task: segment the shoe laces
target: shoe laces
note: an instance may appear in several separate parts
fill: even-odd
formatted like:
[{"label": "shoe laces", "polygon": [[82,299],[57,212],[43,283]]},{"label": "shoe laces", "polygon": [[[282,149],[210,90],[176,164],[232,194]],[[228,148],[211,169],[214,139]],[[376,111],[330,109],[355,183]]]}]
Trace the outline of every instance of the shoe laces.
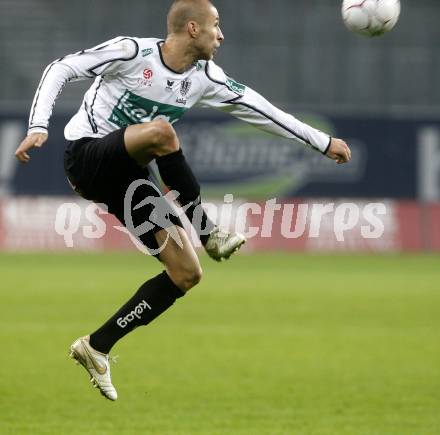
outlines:
[{"label": "shoe laces", "polygon": [[215,236],[217,239],[226,240],[230,237],[230,233],[220,229],[216,232]]},{"label": "shoe laces", "polygon": [[113,364],[118,364],[119,355],[114,355],[116,356],[110,356],[108,357],[108,361]]}]

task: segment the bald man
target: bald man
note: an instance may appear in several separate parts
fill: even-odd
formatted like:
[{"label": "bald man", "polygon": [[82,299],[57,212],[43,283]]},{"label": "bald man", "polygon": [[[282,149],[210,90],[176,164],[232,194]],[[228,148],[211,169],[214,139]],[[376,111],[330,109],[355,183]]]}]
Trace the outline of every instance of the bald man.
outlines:
[{"label": "bald man", "polygon": [[[156,161],[163,183],[176,192],[178,201],[195,227],[208,254],[216,260],[226,259],[246,241],[242,235],[224,232],[210,222],[201,206],[200,187],[184,156],[173,125],[193,106],[212,107],[226,112],[267,132],[303,143],[341,164],[350,161],[350,150],[345,143],[305,124],[274,106],[255,91],[229,77],[212,60],[224,39],[217,10],[208,0],[178,0],[173,2],[168,14],[168,34],[167,39],[119,37],[92,48],[56,60],[47,67],[39,84],[31,109],[28,134],[16,151],[17,158],[26,164],[30,159],[28,151],[34,147],[40,148],[47,139],[49,121],[56,98],[66,83],[77,80],[94,79],[78,111],[64,129],[68,143],[65,154],[65,168],[68,179],[74,190],[87,199],[102,203],[134,233],[145,247],[164,264],[165,271],[144,283],[129,301],[93,333],[77,339],[70,348],[70,355],[87,370],[92,382],[107,399],[116,400],[117,394],[110,377],[109,352],[116,342],[137,327],[151,322],[200,281],[202,273],[198,258],[179,220],[168,207],[160,192],[150,180],[147,166],[152,160]],[[138,234],[136,230],[142,226],[146,232]],[[132,196],[132,201],[127,201],[127,192]],[[132,203],[145,205],[131,208]]]}]

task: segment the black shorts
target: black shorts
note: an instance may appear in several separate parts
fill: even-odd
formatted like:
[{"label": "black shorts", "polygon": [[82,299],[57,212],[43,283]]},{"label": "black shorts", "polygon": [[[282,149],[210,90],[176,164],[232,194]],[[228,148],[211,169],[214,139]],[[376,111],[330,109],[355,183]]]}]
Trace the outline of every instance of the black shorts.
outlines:
[{"label": "black shorts", "polygon": [[[86,199],[105,204],[109,212],[116,216],[123,225],[129,229],[143,225],[139,235],[133,234],[156,258],[159,247],[154,235],[158,231],[173,225],[184,227],[172,208],[164,198],[157,184],[150,175],[147,168],[141,168],[129,155],[125,147],[124,138],[125,127],[100,138],[84,138],[69,142],[65,151],[64,160],[65,171],[69,181],[76,192]],[[146,204],[138,209],[133,209],[142,201]],[[130,218],[132,222],[126,222],[126,217]],[[128,191],[130,196],[125,198]]]}]

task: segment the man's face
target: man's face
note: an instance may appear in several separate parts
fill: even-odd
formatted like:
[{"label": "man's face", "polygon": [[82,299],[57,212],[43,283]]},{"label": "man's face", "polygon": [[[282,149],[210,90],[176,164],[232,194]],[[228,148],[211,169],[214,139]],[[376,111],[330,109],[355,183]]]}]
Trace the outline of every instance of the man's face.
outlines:
[{"label": "man's face", "polygon": [[200,32],[199,37],[196,41],[196,47],[198,51],[198,58],[201,60],[211,60],[220,46],[224,39],[224,38],[219,25],[219,15],[217,9],[211,5],[207,10],[205,20],[200,25]]}]

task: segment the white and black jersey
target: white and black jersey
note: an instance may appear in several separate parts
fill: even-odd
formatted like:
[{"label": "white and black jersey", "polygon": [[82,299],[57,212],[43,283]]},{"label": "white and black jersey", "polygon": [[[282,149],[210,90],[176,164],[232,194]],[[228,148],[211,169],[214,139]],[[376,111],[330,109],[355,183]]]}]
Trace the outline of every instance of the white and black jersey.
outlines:
[{"label": "white and black jersey", "polygon": [[329,145],[331,139],[328,135],[305,124],[274,106],[263,97],[250,88],[237,82],[225,74],[223,70],[212,61],[198,61],[189,69],[182,73],[174,71],[165,65],[162,58],[161,47],[163,40],[151,38],[118,37],[95,47],[58,59],[46,68],[33,101],[29,123],[29,132],[47,132],[50,117],[56,99],[66,83],[77,80],[94,79],[93,84],[86,93],[79,110],[65,127],[66,140],[74,140],[86,137],[101,137],[115,130],[129,125],[161,119],[174,123],[180,119],[187,110],[194,106],[211,107],[221,110],[268,132],[284,137],[298,140],[324,153]]}]

